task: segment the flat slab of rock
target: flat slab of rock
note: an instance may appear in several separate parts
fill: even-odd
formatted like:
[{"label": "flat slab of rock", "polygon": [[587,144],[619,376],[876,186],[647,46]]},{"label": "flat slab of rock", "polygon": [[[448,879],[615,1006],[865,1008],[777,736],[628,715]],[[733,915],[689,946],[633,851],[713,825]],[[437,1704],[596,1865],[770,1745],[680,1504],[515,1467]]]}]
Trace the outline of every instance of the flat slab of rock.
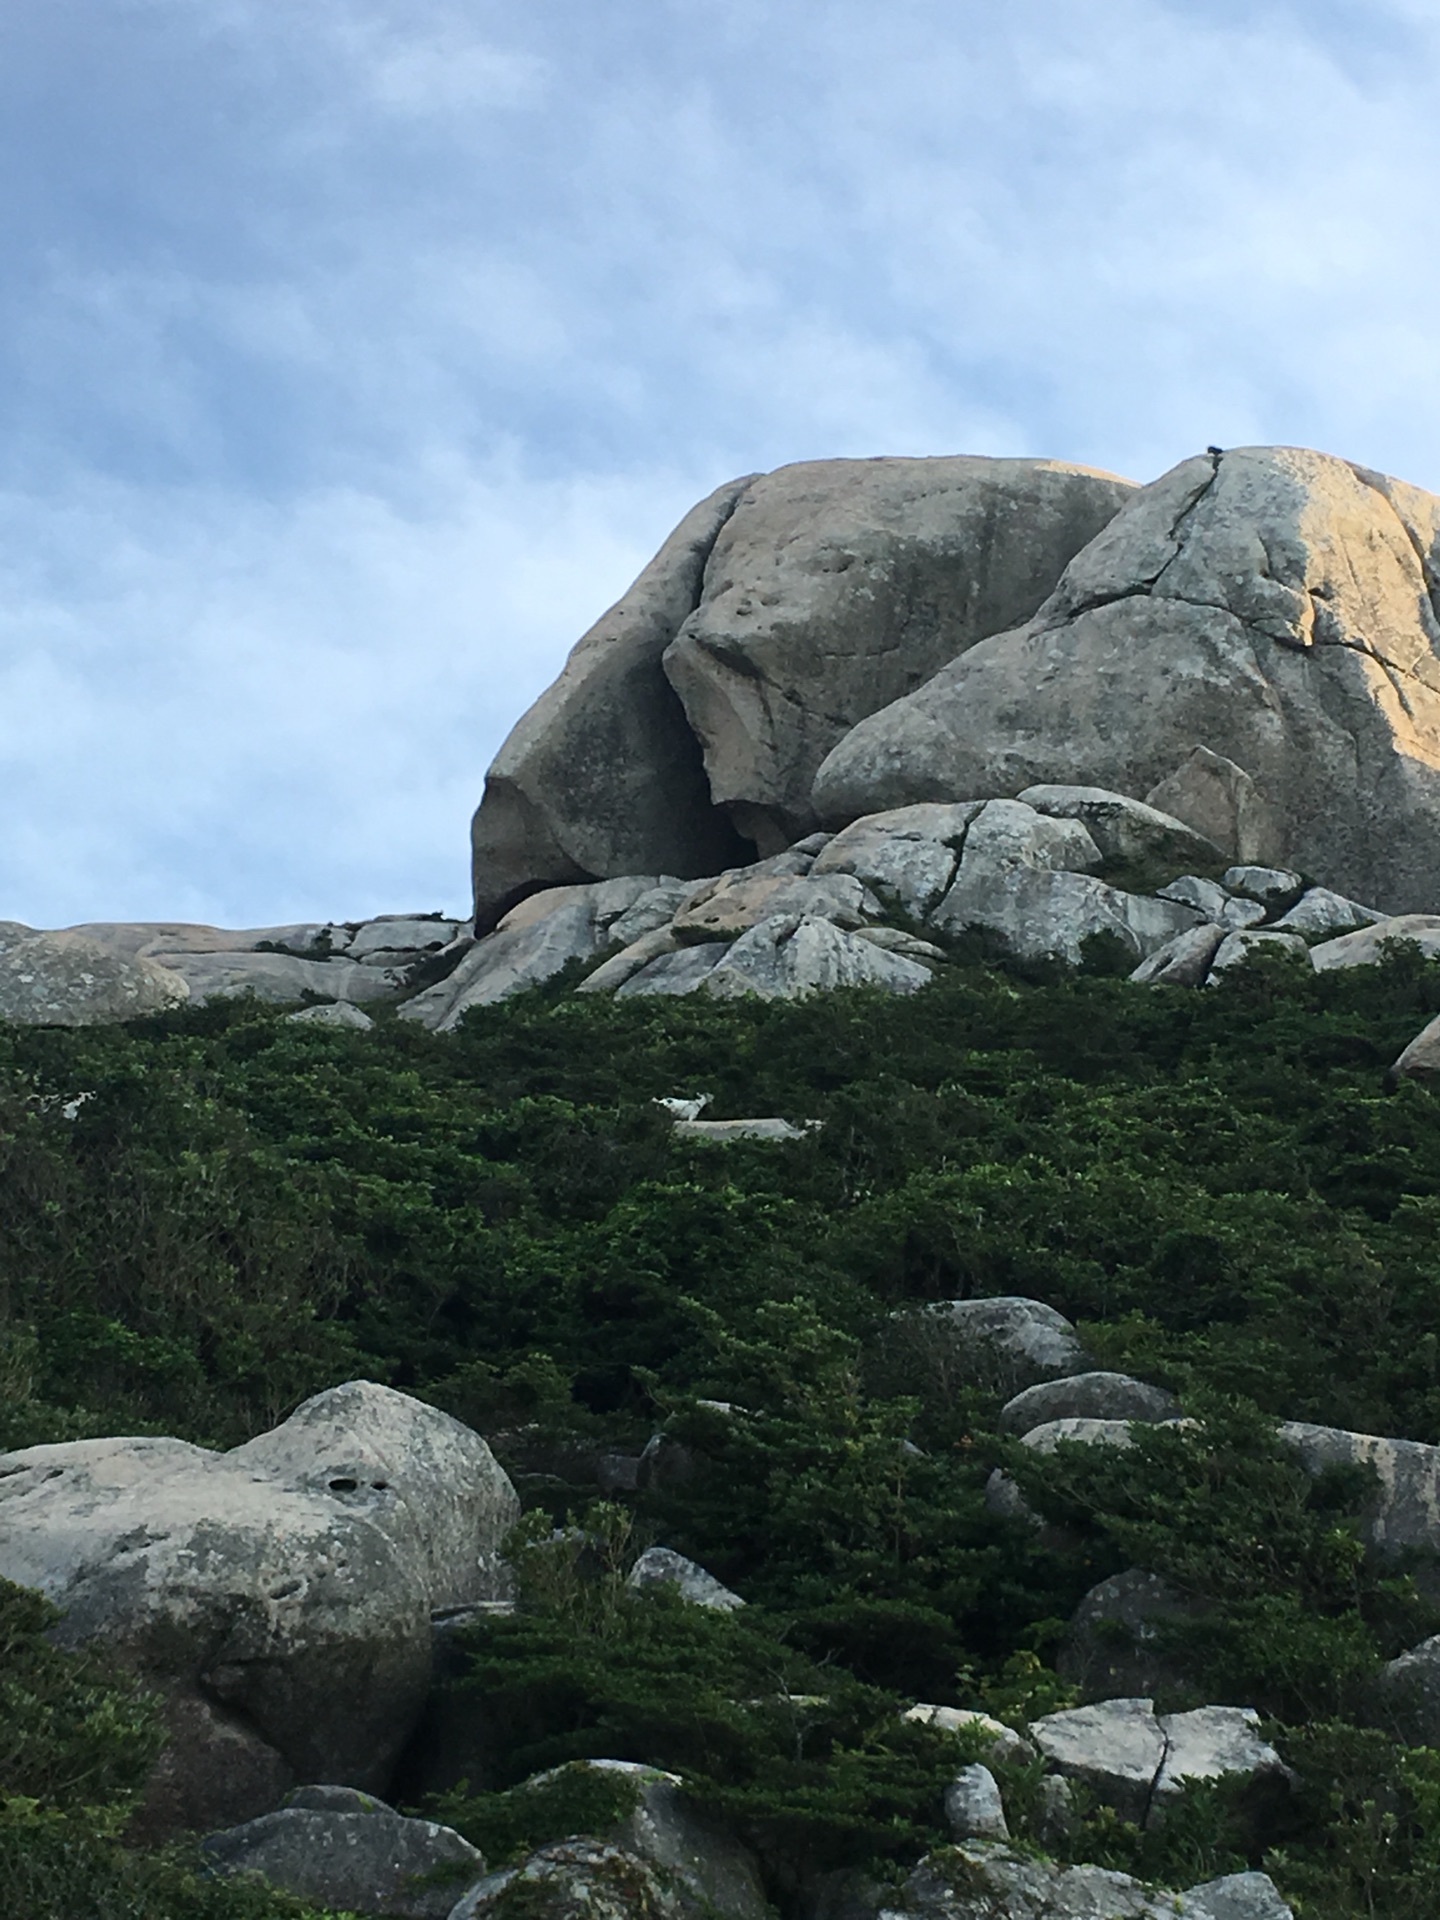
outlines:
[{"label": "flat slab of rock", "polygon": [[224,1454],[171,1439],[93,1440],[38,1447],[0,1456],[0,1576],[44,1593],[63,1613],[56,1637],[65,1645],[100,1643],[163,1692],[171,1740],[152,1786],[148,1821],[153,1832],[229,1824],[268,1810],[299,1777],[379,1789],[422,1707],[430,1680],[430,1612],[505,1596],[500,1544],[519,1511],[514,1491],[483,1439],[437,1410],[383,1386],[354,1381],[308,1400],[282,1426]]},{"label": "flat slab of rock", "polygon": [[0,1021],[19,1025],[84,1026],[126,1021],[179,1006],[190,998],[190,984],[177,972],[148,958],[121,954],[80,932],[43,933],[14,922],[0,922]]},{"label": "flat slab of rock", "polygon": [[674,1132],[676,1138],[707,1144],[724,1145],[746,1141],[787,1142],[804,1138],[811,1128],[797,1125],[778,1117],[759,1117],[717,1121],[679,1119],[675,1122]]},{"label": "flat slab of rock", "polygon": [[[445,1920],[454,1905],[457,1885],[485,1874],[485,1857],[456,1831],[429,1821],[403,1817],[377,1801],[364,1805],[315,1806],[313,1799],[346,1791],[313,1787],[294,1796],[285,1808],[207,1837],[202,1849],[209,1867],[223,1878],[254,1874],[270,1885],[324,1908],[387,1916],[395,1920]],[[442,1873],[446,1878],[426,1886],[426,1877]]]},{"label": "flat slab of rock", "polygon": [[388,969],[364,965],[344,957],[320,960],[300,958],[287,953],[218,951],[204,953],[174,952],[157,955],[158,963],[185,980],[191,1000],[199,1005],[212,1000],[250,995],[269,1004],[285,1004],[313,994],[326,1000],[368,1003],[394,998],[404,984],[403,974]]},{"label": "flat slab of rock", "polygon": [[1377,963],[1383,960],[1388,943],[1401,942],[1416,946],[1427,959],[1440,954],[1440,915],[1416,913],[1385,918],[1372,925],[1319,944],[1310,949],[1311,963],[1317,971]]}]

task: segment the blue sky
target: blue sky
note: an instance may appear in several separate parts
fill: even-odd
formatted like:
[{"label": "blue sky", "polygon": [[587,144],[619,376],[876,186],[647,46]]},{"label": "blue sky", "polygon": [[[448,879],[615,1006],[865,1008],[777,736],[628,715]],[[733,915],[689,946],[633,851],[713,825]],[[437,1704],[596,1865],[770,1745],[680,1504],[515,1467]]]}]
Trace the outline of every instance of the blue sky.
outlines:
[{"label": "blue sky", "polygon": [[1232,4],[1230,0],[727,0],[103,0],[0,1],[0,915],[53,926],[90,918],[191,918],[236,924],[465,905],[468,816],[503,732],[693,499],[731,474],[824,455],[974,452],[1061,456],[1147,479],[1209,442],[1298,441],[1440,488],[1439,11],[1430,0]]}]

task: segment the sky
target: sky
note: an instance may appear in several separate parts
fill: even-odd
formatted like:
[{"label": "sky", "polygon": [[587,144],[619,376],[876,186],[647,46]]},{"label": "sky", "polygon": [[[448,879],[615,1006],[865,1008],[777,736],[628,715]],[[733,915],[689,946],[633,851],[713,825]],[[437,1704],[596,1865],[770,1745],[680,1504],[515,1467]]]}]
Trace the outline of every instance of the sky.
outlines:
[{"label": "sky", "polygon": [[970,453],[1060,457],[1146,480],[1209,443],[1315,445],[1440,491],[1440,6],[1425,0],[726,0],[0,0],[0,917],[50,927],[97,919],[188,919],[236,927],[468,905],[468,819],[500,739],[694,500],[731,475],[827,456]]}]

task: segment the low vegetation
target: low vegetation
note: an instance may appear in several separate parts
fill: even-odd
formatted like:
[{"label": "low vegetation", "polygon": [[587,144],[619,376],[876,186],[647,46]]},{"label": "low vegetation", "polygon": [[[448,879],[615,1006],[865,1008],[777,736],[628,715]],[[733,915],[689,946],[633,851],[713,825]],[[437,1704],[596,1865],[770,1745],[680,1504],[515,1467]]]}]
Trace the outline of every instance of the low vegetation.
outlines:
[{"label": "low vegetation", "polygon": [[[892,1873],[939,1837],[939,1791],[960,1749],[898,1714],[918,1699],[1031,1715],[1069,1702],[1051,1663],[1061,1626],[1090,1584],[1137,1561],[1183,1584],[1196,1602],[1167,1704],[1253,1703],[1303,1783],[1272,1872],[1311,1920],[1429,1915],[1440,1864],[1440,1756],[1361,1725],[1367,1684],[1381,1661],[1438,1626],[1404,1571],[1366,1568],[1355,1524],[1364,1484],[1300,1476],[1273,1432],[1287,1416],[1440,1443],[1440,1102],[1411,1085],[1386,1093],[1384,1069],[1440,1003],[1440,969],[1407,955],[1345,974],[1256,961],[1212,991],[1139,991],[1110,975],[1002,967],[974,954],[913,1000],[850,992],[797,1004],[587,1000],[559,980],[436,1038],[392,1020],[367,1035],[295,1025],[256,1005],[220,1004],[114,1030],[0,1032],[0,1445],[149,1430],[225,1447],[274,1422],[310,1391],[362,1374],[431,1400],[490,1435],[531,1509],[514,1546],[529,1605],[471,1631],[465,1677],[505,1728],[487,1772],[441,1807],[498,1861],[602,1813],[514,1793],[528,1775],[591,1754],[664,1765],[789,1870],[862,1862]],[[125,1807],[153,1752],[153,1720],[123,1682],[49,1648],[34,1602],[11,1591],[0,1624],[2,1732],[0,1872],[32,1871],[34,1919],[212,1920],[298,1912],[279,1899],[197,1882],[183,1856],[145,1856],[123,1844]],[[1054,1524],[1042,1536],[986,1512],[987,1474],[1026,1462],[995,1426],[1001,1395],[894,1320],[923,1302],[994,1293],[1034,1294],[1075,1319],[1096,1358],[1179,1392],[1199,1424],[1147,1437],[1129,1456],[1058,1455],[1025,1488]],[[1210,1793],[1148,1837],[1092,1807],[1064,1846],[1072,1853],[1181,1885],[1254,1856],[1242,1808]],[[732,1616],[624,1594],[628,1561],[651,1539],[689,1553],[750,1602]],[[655,1098],[703,1092],[715,1117],[768,1113],[824,1123],[794,1144],[711,1147],[677,1138]],[[595,1505],[594,1459],[637,1451],[655,1430],[691,1469]],[[1037,1786],[1020,1767],[1004,1783],[1022,1825]]]}]

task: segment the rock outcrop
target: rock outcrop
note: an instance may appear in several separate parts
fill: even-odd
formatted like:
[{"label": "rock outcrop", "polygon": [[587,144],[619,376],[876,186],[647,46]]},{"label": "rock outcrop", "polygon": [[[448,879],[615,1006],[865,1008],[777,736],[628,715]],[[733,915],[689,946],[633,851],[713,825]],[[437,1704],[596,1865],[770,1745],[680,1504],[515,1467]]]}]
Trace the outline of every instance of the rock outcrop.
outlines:
[{"label": "rock outcrop", "polygon": [[96,1440],[41,1446],[0,1457],[0,1576],[40,1591],[63,1611],[56,1635],[64,1645],[101,1643],[164,1694],[171,1736],[152,1788],[145,1823],[152,1833],[232,1824],[272,1810],[298,1781],[324,1780],[379,1791],[425,1700],[431,1673],[430,1613],[498,1597],[506,1588],[499,1547],[519,1508],[511,1485],[480,1437],[439,1411],[385,1387],[356,1381],[315,1396],[277,1428],[223,1455],[173,1439]]},{"label": "rock outcrop", "polygon": [[82,930],[43,932],[9,921],[0,923],[0,1020],[14,1024],[78,1026],[128,1021],[180,1005],[190,997],[189,983],[177,972],[146,957],[120,954]]},{"label": "rock outcrop", "polygon": [[886,1898],[883,1912],[897,1920],[1293,1920],[1292,1913],[1267,1875],[1257,1872],[1230,1875],[1176,1892],[1149,1889],[1127,1874],[1095,1866],[1064,1866],[1015,1851],[1001,1843],[970,1840],[928,1856],[911,1875],[900,1892]]},{"label": "rock outcrop", "polygon": [[[1254,448],[1188,460],[1136,495],[1074,561],[1035,618],[969,648],[920,689],[859,723],[819,768],[812,797],[822,819],[839,824],[865,812],[976,793],[1012,794],[1035,782],[1091,783],[1131,794],[1164,793],[1168,806],[1184,809],[1186,781],[1178,775],[1200,745],[1246,774],[1267,806],[1274,831],[1237,850],[1301,867],[1342,891],[1365,893],[1392,914],[1432,906],[1440,889],[1440,499],[1332,457],[1292,448]],[[1206,803],[1193,823],[1212,838],[1223,832],[1223,807]]]}]

